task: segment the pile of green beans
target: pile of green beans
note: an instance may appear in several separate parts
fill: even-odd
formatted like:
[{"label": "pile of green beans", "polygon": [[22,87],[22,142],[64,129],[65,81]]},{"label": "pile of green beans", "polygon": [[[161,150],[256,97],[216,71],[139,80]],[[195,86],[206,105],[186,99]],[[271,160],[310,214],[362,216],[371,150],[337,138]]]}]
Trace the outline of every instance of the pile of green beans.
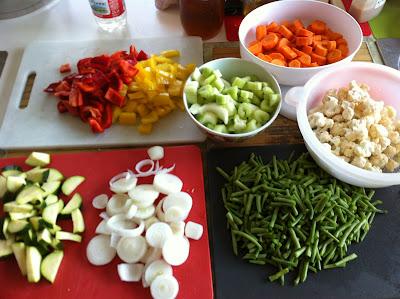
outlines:
[{"label": "pile of green beans", "polygon": [[270,264],[277,268],[277,272],[269,277],[270,281],[278,280],[284,285],[285,275],[292,271],[298,272],[293,285],[304,282],[309,271],[316,272],[326,269],[344,267],[349,262],[357,258],[355,253],[348,254],[348,248],[350,244],[363,241],[369,230],[376,213],[386,213],[377,206],[383,202],[379,200],[371,201],[375,191],[352,186],[336,180],[317,166],[307,152],[294,159],[292,155],[287,160],[279,160],[274,156],[267,165],[261,158],[251,153],[250,158],[234,168],[230,175],[217,166],[217,170],[227,181],[221,192],[222,199],[226,210],[227,225],[230,230],[234,255],[240,255],[248,262],[261,265]]}]

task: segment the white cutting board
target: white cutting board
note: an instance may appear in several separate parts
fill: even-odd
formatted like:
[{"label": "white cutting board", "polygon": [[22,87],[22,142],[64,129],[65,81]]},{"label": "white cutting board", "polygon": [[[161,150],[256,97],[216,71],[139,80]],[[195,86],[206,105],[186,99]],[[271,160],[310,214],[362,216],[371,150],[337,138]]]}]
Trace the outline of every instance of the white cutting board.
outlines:
[{"label": "white cutting board", "polygon": [[[129,50],[129,45],[134,44],[138,50],[143,50],[149,54],[157,53],[169,49],[178,49],[182,53],[179,62],[183,64],[193,63],[201,66],[203,59],[202,40],[196,37],[174,37],[172,38],[113,40],[106,40],[71,42],[36,42],[29,45],[25,50],[0,131],[0,149],[66,148],[101,147],[109,147],[116,146],[203,142],[206,138],[184,112],[177,110],[158,122],[150,135],[142,135],[137,132],[136,127],[114,125],[101,134],[93,134],[88,124],[82,122],[78,117],[74,117],[66,113],[62,114],[58,113],[56,106],[57,98],[42,91],[51,83],[59,80],[64,76],[57,71],[61,64],[70,63],[76,72],[76,64],[79,59],[124,49]],[[28,106],[24,109],[20,109],[19,105],[27,78],[32,73],[36,73],[35,79]]]}]

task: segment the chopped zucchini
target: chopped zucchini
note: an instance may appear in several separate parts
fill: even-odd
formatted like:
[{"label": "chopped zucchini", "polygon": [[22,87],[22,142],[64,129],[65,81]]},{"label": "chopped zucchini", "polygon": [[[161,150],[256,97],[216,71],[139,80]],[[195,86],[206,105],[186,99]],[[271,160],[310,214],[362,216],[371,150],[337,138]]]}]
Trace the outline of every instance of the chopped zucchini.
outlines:
[{"label": "chopped zucchini", "polygon": [[62,189],[63,194],[68,195],[72,194],[72,193],[85,179],[85,177],[81,176],[74,176],[67,178],[62,185],[61,189]]},{"label": "chopped zucchini", "polygon": [[17,262],[22,275],[25,276],[26,276],[27,272],[26,263],[26,247],[24,243],[22,242],[16,242],[11,245],[11,247]]},{"label": "chopped zucchini", "polygon": [[7,170],[2,171],[2,173],[0,174],[6,178],[9,176],[16,176],[22,174],[22,171],[20,170],[14,169],[11,169]]},{"label": "chopped zucchini", "polygon": [[68,202],[61,212],[63,215],[69,214],[76,209],[79,209],[82,204],[82,198],[80,194],[79,193],[75,193],[74,195]]},{"label": "chopped zucchini", "polygon": [[63,250],[64,248],[64,247],[61,241],[54,238],[52,241],[51,247],[55,249],[56,250]]},{"label": "chopped zucchini", "polygon": [[59,181],[51,181],[49,182],[45,182],[41,187],[44,191],[43,197],[44,196],[46,196],[50,194],[56,194],[59,189],[61,185],[61,182]]},{"label": "chopped zucchini", "polygon": [[25,229],[29,226],[29,222],[26,220],[11,220],[8,225],[8,229],[7,227],[8,232],[12,233],[14,234],[24,230]]},{"label": "chopped zucchini", "polygon": [[17,204],[16,201],[10,201],[12,202],[5,203],[3,207],[5,213],[6,212],[29,212],[33,210],[33,206],[29,204]]},{"label": "chopped zucchini", "polygon": [[59,232],[56,232],[55,238],[59,240],[66,240],[78,242],[81,242],[82,238],[80,235],[71,233],[69,232],[61,231],[57,231]]},{"label": "chopped zucchini", "polygon": [[7,180],[4,176],[0,175],[0,198],[4,198],[3,197],[7,191],[7,186],[6,182]]},{"label": "chopped zucchini", "polygon": [[58,201],[58,197],[57,196],[53,194],[49,194],[46,198],[45,201],[46,205],[49,205],[57,202]]},{"label": "chopped zucchini", "polygon": [[72,219],[73,223],[73,233],[80,233],[84,232],[85,228],[85,225],[83,216],[80,210],[81,209],[75,209],[75,210],[71,212]]},{"label": "chopped zucchini", "polygon": [[59,213],[59,206],[58,202],[56,203],[55,203],[45,207],[42,214],[43,219],[49,223],[54,224],[56,223],[57,217]]},{"label": "chopped zucchini", "polygon": [[29,219],[30,223],[35,231],[39,231],[41,229],[41,225],[40,222],[42,219],[42,217],[38,216],[34,216]]},{"label": "chopped zucchini", "polygon": [[32,167],[39,166],[45,166],[49,164],[50,162],[50,155],[46,153],[36,152],[32,152],[25,161],[26,164],[32,166]]},{"label": "chopped zucchini", "polygon": [[32,246],[28,246],[26,249],[26,267],[28,279],[29,283],[30,282],[36,283],[39,282],[41,275],[40,267],[41,267],[42,256],[37,248]]},{"label": "chopped zucchini", "polygon": [[[27,177],[27,181],[28,180],[34,183],[40,183],[46,180],[48,175],[49,175],[49,169],[45,168],[36,167],[26,172],[25,173]],[[46,174],[47,172],[47,176]]]},{"label": "chopped zucchini", "polygon": [[57,169],[51,168],[48,170],[46,181],[49,182],[58,181],[62,181],[64,178],[63,174],[59,171]]},{"label": "chopped zucchini", "polygon": [[33,210],[29,212],[10,212],[9,215],[11,220],[17,220],[26,219],[36,215],[37,214],[36,210]]},{"label": "chopped zucchini", "polygon": [[33,201],[42,201],[43,199],[43,190],[37,186],[33,185],[29,185],[31,186],[27,186],[16,196],[16,201],[18,204],[22,204],[27,203]]},{"label": "chopped zucchini", "polygon": [[52,239],[51,234],[49,230],[50,229],[45,228],[37,234],[37,238],[38,242],[43,241],[48,244],[50,244],[52,243]]},{"label": "chopped zucchini", "polygon": [[0,240],[0,259],[8,257],[13,254],[12,248],[10,242],[9,242],[6,240]]},{"label": "chopped zucchini", "polygon": [[47,255],[43,260],[41,264],[41,273],[49,282],[54,283],[61,263],[64,255],[63,251],[57,250]]},{"label": "chopped zucchini", "polygon": [[5,239],[9,239],[10,236],[8,232],[8,227],[10,220],[8,217],[6,218],[4,218],[2,225],[2,234],[4,238]]},{"label": "chopped zucchini", "polygon": [[14,176],[11,175],[6,178],[6,183],[7,189],[8,191],[13,193],[17,192],[20,188],[26,184],[25,177],[20,175]]}]

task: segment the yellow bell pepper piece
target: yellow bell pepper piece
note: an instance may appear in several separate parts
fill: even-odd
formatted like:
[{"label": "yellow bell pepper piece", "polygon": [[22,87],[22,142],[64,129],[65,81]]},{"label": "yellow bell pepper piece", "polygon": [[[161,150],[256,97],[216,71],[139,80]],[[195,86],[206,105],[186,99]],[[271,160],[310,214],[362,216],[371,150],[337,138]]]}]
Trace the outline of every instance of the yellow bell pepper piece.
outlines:
[{"label": "yellow bell pepper piece", "polygon": [[144,124],[151,124],[157,122],[159,119],[158,115],[156,111],[153,111],[151,112],[147,115],[141,118],[141,123]]},{"label": "yellow bell pepper piece", "polygon": [[150,122],[150,124],[140,124],[138,127],[138,131],[142,134],[150,134],[152,131],[153,126]]},{"label": "yellow bell pepper piece", "polygon": [[140,116],[141,117],[147,116],[146,115],[150,112],[146,106],[147,105],[141,104],[139,104],[137,108],[137,111]]},{"label": "yellow bell pepper piece", "polygon": [[128,95],[129,100],[133,100],[143,98],[145,97],[145,94],[141,91],[136,91],[138,92],[130,93]]},{"label": "yellow bell pepper piece", "polygon": [[122,108],[122,111],[125,112],[136,112],[136,111],[138,105],[137,101],[127,101],[126,105]]},{"label": "yellow bell pepper piece", "polygon": [[136,124],[136,114],[133,112],[122,112],[119,117],[119,123],[123,125],[132,125],[132,126]]},{"label": "yellow bell pepper piece", "polygon": [[159,54],[162,56],[169,58],[175,57],[179,57],[180,56],[180,52],[177,50],[167,50],[163,51]]},{"label": "yellow bell pepper piece", "polygon": [[116,123],[117,122],[122,111],[120,107],[116,106],[113,106],[113,112],[112,123]]}]

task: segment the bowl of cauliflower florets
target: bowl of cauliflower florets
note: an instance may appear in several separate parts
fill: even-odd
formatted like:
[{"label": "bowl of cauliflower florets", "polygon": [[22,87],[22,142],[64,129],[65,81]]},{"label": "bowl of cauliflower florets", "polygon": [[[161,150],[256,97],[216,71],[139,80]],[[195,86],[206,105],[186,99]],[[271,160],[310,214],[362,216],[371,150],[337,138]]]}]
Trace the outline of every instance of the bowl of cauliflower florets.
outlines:
[{"label": "bowl of cauliflower florets", "polygon": [[347,65],[321,72],[309,80],[304,87],[295,87],[290,93],[292,99],[294,94],[298,98],[297,113],[297,120],[307,148],[318,164],[330,174],[347,183],[358,186],[376,188],[400,184],[400,123],[400,95],[400,72],[388,67],[371,63],[353,62]]}]

